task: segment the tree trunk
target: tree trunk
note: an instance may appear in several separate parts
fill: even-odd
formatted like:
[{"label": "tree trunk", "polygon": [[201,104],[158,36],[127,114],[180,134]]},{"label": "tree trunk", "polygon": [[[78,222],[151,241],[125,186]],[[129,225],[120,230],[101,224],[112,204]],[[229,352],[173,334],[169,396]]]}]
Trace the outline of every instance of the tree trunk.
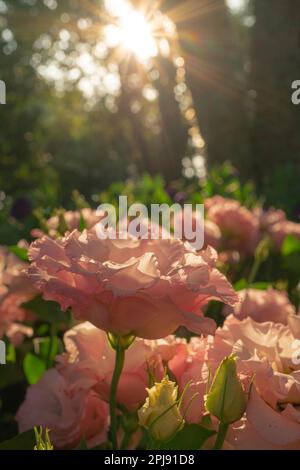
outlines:
[{"label": "tree trunk", "polygon": [[219,163],[229,160],[239,169],[242,176],[249,177],[252,173],[252,168],[249,153],[250,148],[249,143],[250,139],[245,108],[245,85],[242,77],[242,63],[239,59],[235,35],[232,29],[229,13],[224,0],[200,0],[192,1],[186,1],[176,2],[177,6],[169,9],[169,13],[177,25],[180,43],[187,73],[187,81],[192,93],[195,107],[202,134],[206,142],[207,148],[208,165]]},{"label": "tree trunk", "polygon": [[261,182],[266,182],[271,174],[283,165],[300,165],[300,107],[293,104],[291,98],[293,81],[300,79],[300,6],[298,0],[254,0],[254,13],[256,17],[256,22],[253,29],[252,68],[250,86],[255,92],[255,120],[253,128],[253,143],[255,164]]},{"label": "tree trunk", "polygon": [[158,102],[161,124],[161,135],[162,157],[160,164],[160,170],[164,176],[166,181],[171,181],[182,177],[182,160],[184,157],[187,149],[188,133],[188,127],[179,108],[179,105],[175,98],[174,88],[176,84],[176,69],[174,65],[169,59],[161,57],[157,57],[156,62],[160,74],[159,79],[155,80],[155,85],[158,91]]}]

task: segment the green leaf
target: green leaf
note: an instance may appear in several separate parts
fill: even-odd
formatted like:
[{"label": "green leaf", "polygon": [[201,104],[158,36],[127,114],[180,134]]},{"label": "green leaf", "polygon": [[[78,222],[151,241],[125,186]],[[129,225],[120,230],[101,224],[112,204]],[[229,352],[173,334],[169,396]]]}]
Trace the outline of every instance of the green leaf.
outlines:
[{"label": "green leaf", "polygon": [[216,432],[201,425],[195,424],[188,424],[190,425],[185,425],[183,429],[177,433],[175,437],[171,441],[166,444],[166,449],[171,450],[197,450],[202,448],[207,439],[216,434]]},{"label": "green leaf", "polygon": [[9,440],[0,443],[0,450],[33,450],[35,445],[35,437],[34,430],[29,430]]},{"label": "green leaf", "polygon": [[28,251],[26,248],[22,248],[16,245],[13,245],[8,247],[10,252],[17,256],[20,260],[24,261],[29,262],[28,255]]},{"label": "green leaf", "polygon": [[246,280],[245,279],[241,279],[234,284],[234,289],[237,291],[239,291],[247,288],[248,284]]},{"label": "green leaf", "polygon": [[46,362],[42,359],[35,355],[31,353],[27,353],[24,359],[23,366],[24,373],[26,377],[26,378],[30,385],[37,383],[38,381],[46,371]]},{"label": "green leaf", "polygon": [[7,364],[9,362],[15,363],[16,361],[16,353],[15,348],[10,342],[7,347],[6,360]]},{"label": "green leaf", "polygon": [[283,242],[281,250],[283,256],[287,256],[291,254],[296,252],[300,252],[300,242],[296,237],[292,235],[287,235],[289,236],[286,236]]},{"label": "green leaf", "polygon": [[254,282],[256,283],[252,283],[249,287],[254,289],[261,290],[267,290],[270,285],[270,283],[268,282]]},{"label": "green leaf", "polygon": [[207,414],[204,414],[201,420],[201,423],[200,424],[207,428],[211,427],[212,423],[211,416],[208,412]]},{"label": "green leaf", "polygon": [[86,223],[84,217],[83,218],[82,213],[80,216],[79,231],[82,232],[87,228],[86,225]]},{"label": "green leaf", "polygon": [[56,336],[52,336],[54,337],[39,338],[39,355],[42,359],[49,360],[53,360],[58,353],[59,351],[59,345],[60,347],[59,338]]},{"label": "green leaf", "polygon": [[40,295],[29,301],[23,304],[24,308],[34,312],[38,317],[51,323],[61,323],[59,322],[69,323],[70,321],[69,315],[66,313],[61,311],[61,309],[58,303],[53,301],[46,301]]}]

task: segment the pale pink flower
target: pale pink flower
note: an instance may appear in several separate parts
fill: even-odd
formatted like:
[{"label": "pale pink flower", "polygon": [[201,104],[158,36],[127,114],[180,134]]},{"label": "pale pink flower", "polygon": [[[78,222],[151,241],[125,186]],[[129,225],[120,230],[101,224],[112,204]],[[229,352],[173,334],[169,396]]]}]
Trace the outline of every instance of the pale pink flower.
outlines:
[{"label": "pale pink flower", "polygon": [[276,250],[280,250],[283,242],[287,235],[292,235],[300,241],[300,223],[293,222],[286,219],[286,214],[281,210],[277,210],[273,208],[265,211],[260,208],[255,208],[254,213],[258,220],[262,234],[266,234],[270,236],[271,239]]},{"label": "pale pink flower", "polygon": [[288,235],[292,235],[295,237],[300,241],[300,223],[297,223],[286,220],[283,220],[271,226],[270,231],[269,229],[269,234],[274,244],[276,249],[279,250],[281,249],[284,240]]},{"label": "pale pink flower", "polygon": [[288,317],[296,313],[294,306],[290,302],[287,293],[282,291],[279,291],[270,287],[266,290],[260,290],[251,288],[242,290],[238,293],[240,302],[233,307],[229,307],[225,306],[223,311],[225,316],[233,314],[241,320],[242,320],[249,316],[250,317],[257,322],[261,323],[271,321],[277,323],[287,324]]},{"label": "pale pink flower", "polygon": [[213,222],[210,220],[205,220],[204,225],[204,242],[205,246],[212,246],[214,249],[219,250],[221,246],[222,240],[222,235],[220,229],[217,224]]},{"label": "pale pink flower", "polygon": [[231,314],[226,320],[222,328],[217,329],[214,339],[213,345],[208,352],[208,361],[220,362],[224,357],[234,352],[241,361],[238,363],[238,367],[246,366],[247,360],[251,365],[252,371],[256,371],[256,365],[260,366],[261,362],[266,362],[272,365],[277,370],[296,370],[297,368],[293,363],[293,358],[295,353],[292,347],[292,343],[296,338],[288,325],[270,322],[260,323],[256,322],[250,317],[240,320]]},{"label": "pale pink flower", "polygon": [[273,208],[271,208],[267,210],[265,210],[260,207],[257,207],[253,209],[253,213],[258,220],[260,228],[263,233],[268,232],[271,227],[277,223],[280,222],[286,221],[286,215],[284,211]]},{"label": "pale pink flower", "polygon": [[8,327],[6,331],[6,335],[10,341],[14,346],[18,346],[23,342],[25,337],[32,337],[34,333],[34,332],[33,328],[19,323],[11,323],[9,327]]},{"label": "pale pink flower", "polygon": [[260,237],[258,220],[248,209],[244,207],[237,201],[231,199],[227,199],[220,196],[215,196],[205,201],[206,212],[207,218],[218,226],[222,235],[221,250],[237,250],[240,254],[247,255],[253,254],[258,243]]},{"label": "pale pink flower", "polygon": [[25,271],[29,264],[22,261],[8,250],[9,249],[1,245],[0,250],[0,339],[6,334],[14,345],[18,345],[24,336],[31,336],[32,330],[20,324],[25,321],[29,313],[21,305],[35,296],[37,292],[28,278]]},{"label": "pale pink flower", "polygon": [[[58,214],[51,217],[46,221],[47,233],[50,237],[55,238],[61,235],[60,230],[60,225],[63,225],[64,231],[72,231],[80,228],[81,221],[84,221],[85,228],[89,229],[93,227],[100,221],[104,214],[99,214],[97,211],[90,208],[84,208],[79,211],[66,211],[62,213],[61,218]],[[31,232],[32,237],[38,238],[43,236],[45,234],[43,230],[35,228]]]},{"label": "pale pink flower", "polygon": [[[64,341],[67,352],[57,358],[59,370],[75,388],[93,388],[104,400],[109,401],[110,387],[115,361],[115,352],[110,345],[106,333],[88,322],[84,322],[68,331],[64,336]],[[163,360],[173,354],[176,341],[171,338],[166,340],[148,341],[138,338],[126,352],[124,366],[118,387],[117,400],[129,409],[137,409],[144,401],[147,395],[146,388],[149,384],[149,371],[153,374],[158,381],[162,379],[164,372]]]},{"label": "pale pink flower", "polygon": [[164,240],[134,239],[134,238],[111,240],[111,239],[100,240],[93,229],[82,233],[75,231],[61,239],[53,240],[48,237],[44,237],[34,242],[29,249],[29,255],[32,263],[28,271],[30,278],[46,299],[59,302],[63,310],[71,306],[76,319],[89,321],[100,328],[122,336],[129,334],[150,339],[162,338],[172,333],[181,325],[197,333],[209,334],[214,332],[215,324],[213,320],[203,317],[202,308],[213,298],[232,305],[236,302],[237,296],[228,281],[215,267],[217,255],[212,248],[196,253],[179,240],[172,239]]},{"label": "pale pink flower", "polygon": [[85,439],[89,447],[93,447],[106,441],[109,422],[108,417],[108,405],[93,391],[89,389],[83,389],[71,387],[67,380],[56,369],[49,369],[37,384],[33,385],[28,388],[25,400],[19,409],[16,418],[18,422],[20,432],[24,432],[36,426],[42,426],[50,429],[50,438],[55,447],[69,449],[76,447],[82,439]]},{"label": "pale pink flower", "polygon": [[[187,229],[191,230],[195,234],[197,227],[200,228],[201,221],[199,217],[195,211],[190,213],[188,216],[188,212],[178,211],[180,212],[175,213],[173,222],[174,226],[174,229],[181,231],[183,239],[190,243],[195,243],[196,239],[196,233],[194,239],[189,239],[185,238],[185,233]],[[203,248],[210,246],[217,250],[221,247],[221,240],[222,236],[219,227],[215,223],[210,220],[204,220],[204,241]],[[185,217],[191,217],[191,220],[188,220],[188,227],[185,226]]]},{"label": "pale pink flower", "polygon": [[233,445],[235,449],[265,449],[300,450],[300,412],[299,408],[300,400],[300,371],[294,372],[289,375],[270,370],[266,370],[264,376],[261,375],[255,382],[255,386],[252,387],[246,413],[246,419],[240,427],[235,425],[227,438],[229,442]]},{"label": "pale pink flower", "polygon": [[[300,399],[300,377],[299,348],[295,351],[295,341],[300,335],[300,329],[297,321],[298,317],[289,314],[288,325],[276,324],[272,322],[258,323],[249,317],[241,321],[232,316],[227,318],[223,327],[218,329],[211,345],[208,349],[207,356],[207,364],[214,364],[221,360],[223,356],[233,353],[237,356],[237,364],[238,372],[241,378],[251,391],[246,413],[241,421],[232,425],[226,439],[228,448],[241,449],[300,449],[300,415],[299,411]],[[253,387],[249,387],[251,381],[254,381]],[[293,332],[289,324],[294,326]]]}]

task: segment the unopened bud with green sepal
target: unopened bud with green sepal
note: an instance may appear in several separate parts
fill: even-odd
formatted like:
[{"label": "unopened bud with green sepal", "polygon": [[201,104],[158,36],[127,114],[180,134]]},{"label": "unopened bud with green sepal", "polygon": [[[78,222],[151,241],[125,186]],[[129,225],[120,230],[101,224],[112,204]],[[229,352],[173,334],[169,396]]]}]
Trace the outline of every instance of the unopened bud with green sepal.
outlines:
[{"label": "unopened bud with green sepal", "polygon": [[241,418],[245,412],[247,401],[246,395],[237,374],[236,363],[236,358],[233,356],[229,356],[222,361],[217,370],[208,393],[205,397],[205,406],[207,411],[212,415],[218,418],[221,423],[225,424],[229,424],[233,423]]}]

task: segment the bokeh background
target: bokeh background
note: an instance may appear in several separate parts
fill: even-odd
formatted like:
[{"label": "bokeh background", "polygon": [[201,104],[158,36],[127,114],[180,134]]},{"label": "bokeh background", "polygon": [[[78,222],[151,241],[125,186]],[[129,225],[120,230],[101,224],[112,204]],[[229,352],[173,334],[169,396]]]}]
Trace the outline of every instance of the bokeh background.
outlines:
[{"label": "bokeh background", "polygon": [[300,107],[291,103],[291,84],[300,76],[300,4],[294,0],[62,0],[0,0],[0,77],[7,85],[7,104],[0,107],[0,243],[15,244],[22,235],[29,238],[30,230],[60,207],[71,208],[89,204],[95,207],[101,202],[115,200],[120,193],[147,203],[174,200],[200,202],[202,198],[216,193],[236,198],[250,207],[254,199],[285,209],[290,218],[298,220],[300,209],[299,179],[300,175]]}]

